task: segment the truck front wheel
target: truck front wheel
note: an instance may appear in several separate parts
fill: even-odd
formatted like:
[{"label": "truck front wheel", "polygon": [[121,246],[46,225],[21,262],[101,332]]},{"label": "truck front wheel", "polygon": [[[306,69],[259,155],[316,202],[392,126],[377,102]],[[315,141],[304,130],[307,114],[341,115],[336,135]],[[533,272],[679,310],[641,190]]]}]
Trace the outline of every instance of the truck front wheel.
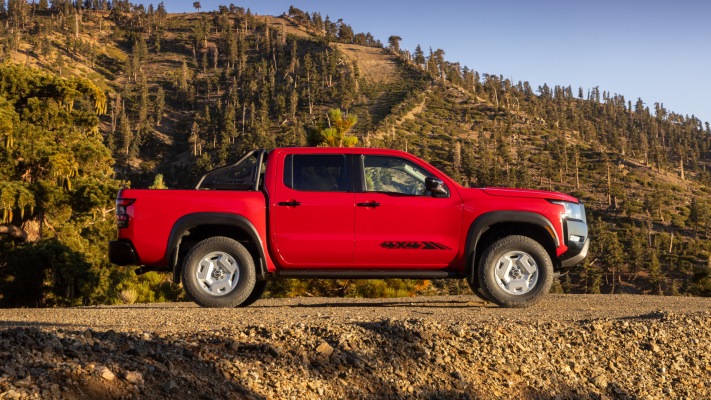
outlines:
[{"label": "truck front wheel", "polygon": [[182,272],[182,281],[188,296],[201,306],[206,307],[235,307],[246,301],[255,288],[256,276],[254,263],[250,253],[242,244],[230,238],[217,236],[203,240],[194,246],[188,253],[185,259]]},{"label": "truck front wheel", "polygon": [[498,240],[489,246],[482,255],[479,268],[479,281],[483,292],[487,297],[500,306],[522,308],[530,306],[540,301],[545,294],[549,292],[553,278],[553,266],[549,254],[539,243],[529,237],[517,235],[511,235]]},{"label": "truck front wheel", "polygon": [[466,280],[470,288],[475,295],[480,299],[487,302],[493,301],[486,297],[486,295],[479,284],[478,285],[478,281],[475,281],[469,277]]}]

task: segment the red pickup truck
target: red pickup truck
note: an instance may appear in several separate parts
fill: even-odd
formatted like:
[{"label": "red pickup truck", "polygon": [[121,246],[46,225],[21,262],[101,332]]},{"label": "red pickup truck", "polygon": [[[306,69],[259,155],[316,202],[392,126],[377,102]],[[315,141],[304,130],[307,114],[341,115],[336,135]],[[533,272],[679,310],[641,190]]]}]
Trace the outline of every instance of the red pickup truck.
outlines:
[{"label": "red pickup truck", "polygon": [[584,206],[575,197],[553,192],[497,188],[465,188],[429,164],[403,151],[367,148],[280,148],[269,151],[255,149],[234,163],[206,173],[193,190],[121,190],[116,201],[118,240],[109,243],[109,260],[118,265],[142,265],[142,270],[171,269],[175,282],[182,282],[188,297],[204,307],[246,306],[259,298],[270,278],[465,278],[475,293],[504,307],[528,307],[548,292],[557,270],[579,265],[588,253],[589,239]]}]

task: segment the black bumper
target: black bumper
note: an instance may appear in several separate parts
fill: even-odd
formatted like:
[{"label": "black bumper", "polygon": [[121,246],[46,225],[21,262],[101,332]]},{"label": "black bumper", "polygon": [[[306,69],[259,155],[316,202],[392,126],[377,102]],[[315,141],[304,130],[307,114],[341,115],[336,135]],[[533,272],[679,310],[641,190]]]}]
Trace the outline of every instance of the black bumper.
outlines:
[{"label": "black bumper", "polygon": [[[584,243],[581,250],[577,254],[573,255],[566,259],[561,259],[561,266],[565,268],[573,267],[577,266],[582,263],[587,256],[589,248],[590,243],[590,239],[588,237]],[[569,253],[567,252],[563,256]]]},{"label": "black bumper", "polygon": [[139,261],[135,251],[131,243],[127,241],[118,241],[110,241],[108,250],[110,263],[111,262],[115,264],[124,266],[129,265],[138,265]]},{"label": "black bumper", "polygon": [[574,267],[582,263],[587,256],[590,244],[590,239],[588,235],[588,228],[585,221],[575,220],[565,220],[563,225],[564,227],[565,243],[568,249],[565,253],[560,256],[561,267],[565,268]]}]

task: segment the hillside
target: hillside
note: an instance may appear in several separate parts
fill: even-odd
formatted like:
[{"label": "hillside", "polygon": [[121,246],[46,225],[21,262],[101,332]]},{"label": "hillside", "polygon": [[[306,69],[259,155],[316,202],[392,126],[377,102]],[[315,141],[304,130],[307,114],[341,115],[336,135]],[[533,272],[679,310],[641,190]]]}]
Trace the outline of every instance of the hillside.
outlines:
[{"label": "hillside", "polygon": [[[46,8],[21,2],[0,11],[0,44],[5,59],[65,79],[86,78],[107,94],[107,107],[96,125],[115,162],[115,186],[124,181],[134,187],[190,187],[202,172],[233,159],[252,147],[319,144],[328,109],[338,108],[358,119],[351,131],[359,140],[359,145],[398,148],[423,157],[469,187],[490,185],[561,190],[584,199],[595,240],[593,251],[585,267],[563,276],[557,290],[569,292],[612,292],[711,295],[711,202],[709,198],[711,146],[710,124],[665,109],[660,103],[653,107],[593,88],[587,89],[544,85],[534,89],[526,82],[512,82],[500,76],[484,74],[444,58],[445,51],[400,50],[396,37],[387,47],[369,34],[357,33],[345,22],[335,22],[293,7],[282,16],[259,16],[239,7],[222,7],[214,12],[167,14],[163,8],[115,1],[110,10],[103,1],[86,10],[62,3]],[[88,243],[67,245],[91,263],[99,262],[110,270],[102,253],[104,239],[110,236],[111,200],[109,195],[104,206],[82,211],[100,219],[107,228],[94,238],[95,224],[68,221],[65,208],[41,214],[35,209],[21,213],[15,198],[3,202],[3,212],[16,211],[3,222],[40,237],[64,240],[61,234],[40,228],[45,224],[87,233],[79,235]],[[114,292],[81,297],[81,302],[117,301],[120,288],[142,287],[140,299],[157,290],[169,299],[172,292],[157,276],[144,279],[112,272],[96,277],[105,286],[116,285]],[[25,182],[38,203],[41,195],[17,170],[1,180]],[[317,289],[307,285],[296,288],[273,287],[275,295]],[[0,236],[7,255],[25,245]],[[438,283],[426,290],[458,291],[460,284]],[[2,160],[10,165],[15,153],[9,152]],[[10,258],[0,256],[0,271]],[[4,279],[15,276],[5,266]]]}]

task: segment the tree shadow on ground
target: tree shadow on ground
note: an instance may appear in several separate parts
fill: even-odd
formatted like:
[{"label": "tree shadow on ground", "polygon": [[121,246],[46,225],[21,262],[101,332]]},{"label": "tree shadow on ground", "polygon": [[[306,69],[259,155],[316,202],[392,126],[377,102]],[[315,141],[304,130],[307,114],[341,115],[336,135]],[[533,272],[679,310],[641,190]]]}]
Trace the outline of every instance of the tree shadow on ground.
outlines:
[{"label": "tree shadow on ground", "polygon": [[[637,397],[613,382],[601,391],[591,389],[582,385],[576,386],[552,377],[549,386],[543,389],[533,387],[523,382],[514,385],[499,378],[493,379],[489,375],[490,371],[466,350],[466,346],[477,346],[476,342],[451,342],[452,334],[446,331],[435,332],[423,325],[407,326],[407,321],[384,321],[355,323],[372,334],[377,340],[378,364],[372,368],[381,372],[382,376],[368,383],[376,388],[374,398],[385,399],[410,397],[426,399],[493,399],[506,398],[529,399],[597,399],[609,397],[617,399],[637,399]],[[411,383],[412,391],[403,393],[401,388],[388,383],[383,385],[379,382],[390,382],[398,377],[406,379],[415,378]],[[416,376],[398,374],[403,369],[417,371],[419,376],[425,378],[418,381]],[[452,346],[448,351],[441,351],[442,343],[449,340]],[[369,354],[348,352],[351,357],[367,358]],[[501,390],[509,386],[511,390]]]},{"label": "tree shadow on ground", "polygon": [[[44,331],[35,327],[0,329],[0,376],[7,377],[0,380],[0,394],[9,390],[22,390],[36,384],[41,398],[54,397],[84,399],[152,398],[229,399],[235,398],[254,399],[265,399],[237,381],[228,379],[214,365],[215,356],[196,343],[177,340],[168,340],[148,334],[138,333],[121,333],[111,330],[103,332],[59,329],[55,331]],[[143,382],[131,383],[128,373],[137,371],[141,374]],[[101,366],[107,367],[115,376],[111,380],[101,376]]]},{"label": "tree shadow on ground", "polygon": [[[42,390],[46,390],[44,383],[55,383],[67,389],[61,393],[63,398],[161,398],[219,399],[238,398],[251,399],[278,398],[321,399],[491,399],[506,398],[529,399],[596,399],[603,398],[636,399],[634,395],[612,381],[599,391],[586,384],[572,385],[553,374],[547,377],[543,386],[529,382],[531,374],[544,374],[543,370],[529,372],[529,378],[516,377],[520,371],[504,372],[472,351],[482,339],[495,339],[485,327],[469,327],[467,332],[459,333],[450,326],[423,319],[412,318],[405,320],[384,319],[344,324],[311,324],[298,322],[277,326],[270,324],[251,325],[247,327],[168,334],[83,330],[72,327],[56,329],[56,325],[35,324],[31,327],[0,329],[0,377],[0,393],[24,385],[28,376]],[[137,385],[128,381],[130,371],[140,371],[145,382]],[[117,376],[108,381],[100,376],[99,366],[106,366]],[[26,323],[7,321],[7,325],[21,325]],[[40,397],[49,397],[50,392],[42,392]]]}]

